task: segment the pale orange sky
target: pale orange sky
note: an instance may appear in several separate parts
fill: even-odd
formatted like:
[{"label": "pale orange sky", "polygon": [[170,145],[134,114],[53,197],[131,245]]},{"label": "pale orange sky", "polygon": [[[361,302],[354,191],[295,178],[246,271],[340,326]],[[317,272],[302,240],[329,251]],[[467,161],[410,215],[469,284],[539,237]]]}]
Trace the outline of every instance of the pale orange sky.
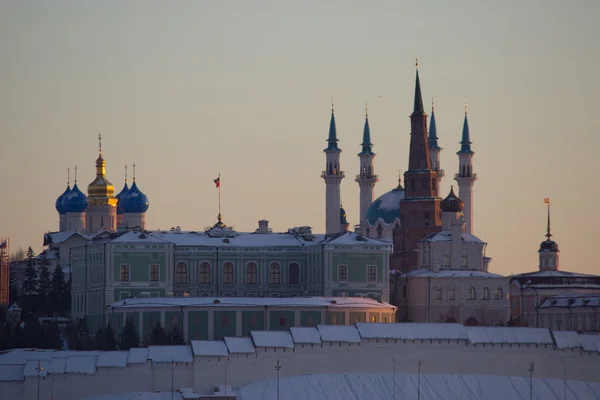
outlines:
[{"label": "pale orange sky", "polygon": [[398,170],[405,171],[408,161],[409,123],[414,85],[414,54],[418,51],[424,98],[436,98],[436,118],[446,178],[442,182],[443,192],[448,191],[456,168],[464,106],[468,102],[475,171],[479,176],[474,196],[475,234],[487,242],[492,272],[507,274],[536,270],[538,244],[544,239],[546,210],[542,200],[549,195],[553,203],[553,234],[560,247],[562,269],[600,274],[594,255],[597,239],[599,171],[594,156],[599,146],[600,115],[598,108],[600,50],[599,1],[404,2],[390,1],[255,1],[114,1],[94,2],[60,1],[0,2],[0,176],[4,193],[0,200],[0,236],[10,236],[13,248],[31,246],[40,251],[43,232],[59,227],[54,201],[65,189],[67,168],[79,165],[79,184],[84,190],[94,177],[98,133],[102,133],[107,175],[118,191],[122,188],[124,164],[136,163],[138,185],[151,199],[146,223],[150,229],[180,227],[197,231],[215,222],[217,211],[217,192],[212,181],[221,172],[224,221],[240,230],[255,230],[258,220],[267,218],[275,231],[306,224],[324,232],[325,186],[319,174],[323,168],[331,99],[335,98],[336,118],[346,179],[342,182],[342,200],[352,225],[358,222],[358,185],[352,180],[357,171],[366,99],[368,104],[378,183],[375,189],[376,197],[396,186]]}]

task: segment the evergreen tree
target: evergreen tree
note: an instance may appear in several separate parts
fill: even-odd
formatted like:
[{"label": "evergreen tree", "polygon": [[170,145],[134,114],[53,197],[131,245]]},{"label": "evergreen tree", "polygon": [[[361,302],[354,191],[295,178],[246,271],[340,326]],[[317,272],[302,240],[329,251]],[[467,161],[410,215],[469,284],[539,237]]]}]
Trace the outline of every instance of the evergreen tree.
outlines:
[{"label": "evergreen tree", "polygon": [[40,349],[47,348],[47,342],[45,336],[45,332],[44,328],[40,325],[38,319],[33,319],[30,321],[25,322],[24,327],[22,331],[23,339],[23,347],[28,348],[36,348]]},{"label": "evergreen tree", "polygon": [[65,280],[64,274],[60,265],[57,265],[52,274],[50,294],[49,298],[52,305],[52,312],[58,315],[62,316],[67,314],[70,307],[65,307],[65,299],[67,296],[67,284]]},{"label": "evergreen tree", "polygon": [[70,315],[71,311],[71,279],[70,279],[65,283],[64,296],[62,300],[62,308],[64,315]]},{"label": "evergreen tree", "polygon": [[94,336],[93,345],[93,350],[105,350],[104,335],[103,331],[100,327]]},{"label": "evergreen tree", "polygon": [[39,260],[38,292],[38,303],[37,310],[40,315],[49,315],[52,313],[51,292],[52,285],[50,274],[48,267],[49,263],[44,253]]},{"label": "evergreen tree", "polygon": [[26,347],[26,343],[24,328],[21,327],[21,323],[17,322],[13,325],[11,335],[11,344],[12,348],[24,348]]},{"label": "evergreen tree", "polygon": [[69,324],[66,329],[67,341],[67,345],[69,350],[84,350],[84,345],[83,341],[81,327],[77,324]]},{"label": "evergreen tree", "polygon": [[103,332],[104,349],[109,351],[116,350],[117,346],[117,343],[115,337],[115,332],[110,323],[109,323]]},{"label": "evergreen tree", "polygon": [[174,326],[173,329],[170,334],[170,344],[173,345],[184,345],[185,343],[184,339],[183,334],[178,328],[177,326]]},{"label": "evergreen tree", "polygon": [[13,325],[10,321],[6,321],[0,325],[0,350],[7,350],[13,348]]},{"label": "evergreen tree", "polygon": [[140,339],[139,334],[136,329],[132,318],[128,318],[125,323],[120,339],[120,350],[128,350],[133,347],[139,347]]},{"label": "evergreen tree", "polygon": [[26,266],[24,272],[23,285],[22,283],[23,295],[23,314],[26,316],[35,311],[35,303],[38,285],[38,279],[37,272],[35,268],[36,264],[33,250],[30,246],[27,251]]},{"label": "evergreen tree", "polygon": [[20,303],[20,300],[17,287],[17,281],[13,273],[10,274],[9,293],[9,305],[12,305],[16,303]]},{"label": "evergreen tree", "polygon": [[169,337],[166,332],[164,328],[161,326],[160,322],[157,322],[150,336],[149,340],[149,344],[152,345],[168,345],[169,343]]},{"label": "evergreen tree", "polygon": [[61,350],[63,347],[63,336],[60,328],[56,322],[52,322],[44,328],[43,333],[44,331],[44,348],[51,349]]}]

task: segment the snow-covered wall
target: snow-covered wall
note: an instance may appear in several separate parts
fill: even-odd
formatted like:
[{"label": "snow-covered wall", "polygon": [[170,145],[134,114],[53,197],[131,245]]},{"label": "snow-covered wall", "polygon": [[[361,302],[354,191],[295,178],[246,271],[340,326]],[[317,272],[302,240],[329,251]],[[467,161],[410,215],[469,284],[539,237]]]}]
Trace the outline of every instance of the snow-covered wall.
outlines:
[{"label": "snow-covered wall", "polygon": [[[320,334],[322,343],[292,342],[292,347],[287,346],[287,339],[308,336],[305,334],[286,336],[286,343],[280,343],[274,337],[265,343],[248,342],[246,347],[254,352],[225,352],[222,341],[194,343],[190,346],[156,346],[145,352],[145,361],[130,355],[141,353],[141,349],[131,350],[125,367],[103,367],[96,364],[92,373],[88,360],[95,357],[105,365],[122,365],[124,357],[118,352],[100,357],[97,352],[59,352],[18,350],[0,355],[0,398],[19,400],[37,399],[38,382],[40,386],[40,399],[75,400],[94,395],[139,392],[169,391],[173,388],[194,388],[197,393],[211,393],[215,386],[227,383],[235,388],[277,376],[275,366],[278,359],[282,367],[280,373],[281,378],[314,374],[365,373],[390,373],[393,369],[394,357],[396,373],[416,373],[421,360],[423,374],[453,374],[515,376],[528,377],[531,362],[535,363],[534,377],[562,379],[564,373],[569,380],[600,382],[600,335],[561,335],[559,347],[553,333],[547,329],[525,328],[472,328],[449,324],[397,324],[397,329],[391,329],[390,324],[364,324],[325,332],[318,328],[309,333],[313,336]],[[43,360],[50,373],[38,381],[37,375],[26,368],[33,360]],[[66,357],[70,362],[72,372],[60,371]],[[261,333],[255,332],[250,338],[261,337]],[[359,342],[346,339],[357,337]]]}]

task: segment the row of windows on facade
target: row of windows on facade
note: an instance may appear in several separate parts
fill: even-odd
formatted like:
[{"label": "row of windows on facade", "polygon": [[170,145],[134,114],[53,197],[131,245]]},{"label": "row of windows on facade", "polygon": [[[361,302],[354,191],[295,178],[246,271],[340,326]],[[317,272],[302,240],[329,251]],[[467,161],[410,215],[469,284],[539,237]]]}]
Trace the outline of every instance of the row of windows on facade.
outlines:
[{"label": "row of windows on facade", "polygon": [[[228,316],[221,316],[221,327],[226,328],[230,326],[230,321]],[[171,318],[171,329],[178,328],[179,320],[178,316],[173,315]],[[251,328],[263,328],[257,325],[256,315],[251,315],[249,322]],[[279,327],[285,328],[289,326],[286,323],[286,319],[284,315],[280,315],[278,318]],[[154,319],[151,315],[148,319],[148,328],[153,328],[158,321],[154,321]],[[198,316],[195,319],[195,328],[202,328],[202,318]],[[307,316],[306,325],[308,327],[313,327],[314,325],[312,316]],[[338,321],[337,316],[331,316],[331,325],[337,325]],[[122,328],[122,321],[119,316],[117,319],[117,328]],[[354,316],[354,323],[362,322],[360,316]],[[374,323],[378,322],[376,316],[371,316],[371,322]],[[388,317],[384,315],[383,320],[384,324],[388,322]]]},{"label": "row of windows on facade", "polygon": [[554,314],[550,313],[546,315],[543,313],[539,313],[539,322],[537,327],[545,327],[558,330],[564,329],[567,330],[595,331],[600,325],[598,318],[592,311],[585,313],[558,313]]},{"label": "row of windows on facade", "polygon": [[[188,266],[184,263],[177,263],[175,270],[175,284],[188,284]],[[211,284],[211,268],[209,263],[203,263],[199,266],[198,275],[198,284]],[[296,263],[291,263],[288,268],[288,285],[296,285],[300,284],[300,266]],[[258,266],[254,263],[249,263],[246,267],[246,284],[258,284]],[[269,268],[269,284],[281,284],[281,269],[280,265],[276,263],[272,263]],[[222,284],[234,284],[234,267],[232,263],[224,263],[223,268]],[[123,263],[120,267],[120,281],[125,282],[130,281],[130,265]],[[159,272],[160,266],[157,264],[151,264],[149,274],[150,282],[159,282]]]},{"label": "row of windows on facade", "polygon": [[[430,188],[428,183],[428,179],[424,177],[423,179],[422,177],[422,190],[426,191]],[[416,186],[415,179],[411,177],[410,182],[410,187],[412,191],[416,190]],[[431,189],[435,191],[436,189],[436,179],[432,177],[431,182]]]},{"label": "row of windows on facade", "polygon": [[[477,300],[477,292],[475,287],[469,288],[469,293],[468,300]],[[495,292],[495,300],[503,300],[504,296],[503,289],[498,287]],[[490,300],[490,292],[488,288],[484,287],[482,291],[482,295],[481,300]],[[435,300],[442,300],[442,289],[435,289]],[[455,290],[449,288],[448,293],[448,300],[455,300]]]}]

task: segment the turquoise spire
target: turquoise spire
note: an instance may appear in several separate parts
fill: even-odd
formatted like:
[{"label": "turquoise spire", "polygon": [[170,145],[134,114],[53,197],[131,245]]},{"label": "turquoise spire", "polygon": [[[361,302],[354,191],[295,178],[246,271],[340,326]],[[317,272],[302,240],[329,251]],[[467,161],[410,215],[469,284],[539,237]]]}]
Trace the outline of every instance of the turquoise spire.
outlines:
[{"label": "turquoise spire", "polygon": [[372,148],[373,144],[371,143],[370,132],[368,117],[368,109],[366,109],[365,119],[365,123],[363,132],[362,151],[357,155],[376,155],[372,152]]},{"label": "turquoise spire", "polygon": [[414,107],[413,114],[424,114],[424,109],[421,91],[419,75],[418,70],[418,58],[416,61],[416,80],[414,100]]},{"label": "turquoise spire", "polygon": [[462,154],[474,154],[474,153],[471,149],[471,145],[469,129],[467,111],[467,107],[465,104],[465,114],[462,133],[461,148],[459,152],[457,153]]},{"label": "turquoise spire", "polygon": [[430,123],[428,140],[429,146],[430,149],[441,150],[441,149],[438,144],[438,140],[436,126],[434,110],[434,104],[432,99],[432,107]]},{"label": "turquoise spire", "polygon": [[328,145],[328,147],[323,151],[328,152],[335,151],[333,152],[338,152],[342,151],[338,148],[337,141],[338,143],[337,134],[335,120],[333,104],[333,100],[332,103],[332,108],[330,124],[328,140],[327,139]]}]

